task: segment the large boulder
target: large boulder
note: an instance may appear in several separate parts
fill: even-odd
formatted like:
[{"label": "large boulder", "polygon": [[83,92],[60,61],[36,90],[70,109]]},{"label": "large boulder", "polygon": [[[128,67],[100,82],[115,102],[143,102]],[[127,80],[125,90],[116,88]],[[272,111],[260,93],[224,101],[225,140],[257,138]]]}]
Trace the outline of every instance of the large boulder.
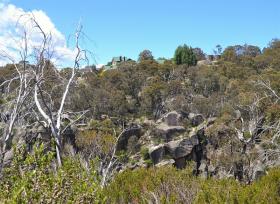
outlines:
[{"label": "large boulder", "polygon": [[180,169],[184,169],[186,166],[186,158],[184,157],[180,157],[182,158],[177,158],[175,159],[175,163],[174,164],[176,168]]},{"label": "large boulder", "polygon": [[197,135],[194,136],[190,138],[186,138],[181,140],[173,141],[169,142],[165,145],[167,153],[175,159],[176,159],[180,158],[185,157],[191,154],[194,147],[199,144],[199,140]]},{"label": "large boulder", "polygon": [[154,136],[158,137],[166,142],[170,141],[174,139],[173,136],[184,132],[187,130],[182,126],[180,126],[180,123],[182,119],[182,115],[175,111],[173,111],[166,114],[161,118],[158,120],[155,126],[155,129]]},{"label": "large boulder", "polygon": [[200,126],[202,127],[196,130],[194,134],[187,138],[182,139],[175,141],[171,141],[165,144],[165,146],[166,154],[172,157],[175,161],[175,166],[180,169],[185,168],[186,164],[186,161],[190,161],[191,160],[196,162],[198,168],[202,159],[207,159],[207,153],[205,145],[207,144],[207,140],[205,138],[204,131],[204,127]]},{"label": "large boulder", "polygon": [[155,127],[156,135],[160,137],[162,139],[163,139],[167,142],[172,140],[174,135],[177,134],[182,133],[186,131],[184,127],[182,126],[170,126],[165,123],[161,123]]},{"label": "large boulder", "polygon": [[162,122],[166,123],[169,126],[178,126],[181,121],[182,117],[182,115],[175,111],[171,111],[173,112],[170,112],[166,114],[161,118]]},{"label": "large boulder", "polygon": [[165,154],[165,151],[164,144],[159,144],[161,145],[151,147],[149,150],[149,154],[151,159],[153,163],[153,164],[157,164],[161,161],[162,161],[163,158]]},{"label": "large boulder", "polygon": [[142,132],[142,127],[139,125],[132,125],[132,126],[126,129],[121,135],[117,143],[117,151],[122,150],[127,150],[127,146],[129,138],[133,136],[136,136],[138,138],[141,136]]}]

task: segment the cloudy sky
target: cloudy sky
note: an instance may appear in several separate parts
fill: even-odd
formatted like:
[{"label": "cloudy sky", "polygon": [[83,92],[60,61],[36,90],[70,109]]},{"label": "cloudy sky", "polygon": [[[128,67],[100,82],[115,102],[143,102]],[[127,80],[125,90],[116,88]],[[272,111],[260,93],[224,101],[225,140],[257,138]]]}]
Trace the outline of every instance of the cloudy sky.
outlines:
[{"label": "cloudy sky", "polygon": [[[79,21],[83,24],[85,36],[82,40],[82,46],[92,52],[92,63],[103,64],[108,62],[114,56],[124,55],[131,58],[136,59],[140,51],[144,49],[150,49],[156,58],[161,57],[169,58],[173,56],[174,51],[178,45],[185,43],[193,47],[201,47],[206,53],[211,54],[216,45],[220,44],[224,47],[231,45],[247,43],[265,47],[271,39],[280,37],[280,0],[236,0],[232,1],[216,0],[129,0],[82,0],[78,1],[68,0],[0,0],[0,51],[15,59],[19,59],[18,48],[22,46],[20,40],[24,29],[28,30],[28,39],[30,47],[36,47],[41,41],[40,35],[32,25],[26,23],[27,19],[19,16],[27,16],[33,14],[46,33],[52,33],[52,47],[54,51],[53,59],[57,65],[64,66],[70,65],[75,53],[73,49],[73,34]],[[0,64],[9,62],[1,57]]]},{"label": "cloudy sky", "polygon": [[35,48],[41,45],[42,40],[42,36],[38,29],[36,29],[29,19],[32,14],[36,20],[42,28],[45,33],[51,35],[51,41],[50,45],[52,54],[51,59],[59,66],[70,65],[73,58],[75,54],[75,50],[68,46],[66,40],[65,35],[58,30],[55,25],[45,12],[39,9],[29,10],[25,10],[15,5],[11,4],[7,1],[2,1],[0,5],[0,64],[10,63],[12,61],[18,62],[22,59],[21,56],[24,45],[23,37],[25,32],[28,46],[28,55],[31,55],[28,59],[32,60],[32,55]]}]

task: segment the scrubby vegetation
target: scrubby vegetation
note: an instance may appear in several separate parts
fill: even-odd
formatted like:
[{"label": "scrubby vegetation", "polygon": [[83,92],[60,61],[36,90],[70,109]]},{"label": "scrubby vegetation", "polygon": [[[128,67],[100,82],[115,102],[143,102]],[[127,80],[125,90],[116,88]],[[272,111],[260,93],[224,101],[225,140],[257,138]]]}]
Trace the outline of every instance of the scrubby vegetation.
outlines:
[{"label": "scrubby vegetation", "polygon": [[33,151],[25,155],[25,148],[15,149],[15,156],[10,166],[4,169],[0,183],[1,191],[0,197],[1,203],[102,203],[105,198],[101,193],[98,177],[95,169],[94,168],[82,166],[79,157],[75,158],[65,158],[63,167],[56,169],[54,162],[54,155],[52,151],[46,151],[43,145],[35,145]]},{"label": "scrubby vegetation", "polygon": [[150,169],[142,168],[135,170],[127,170],[117,175],[113,182],[102,190],[99,185],[100,179],[94,167],[95,164],[93,160],[89,166],[84,166],[81,157],[69,158],[65,158],[63,167],[58,169],[53,162],[54,156],[51,152],[46,153],[44,149],[43,145],[35,145],[32,153],[27,154],[23,154],[23,148],[15,150],[15,156],[10,167],[4,170],[0,184],[1,190],[0,199],[2,203],[249,203],[268,203],[275,204],[280,202],[280,168],[275,168],[268,170],[267,175],[250,185],[246,185],[231,178],[219,180],[215,179],[203,179],[194,177],[190,168],[182,170],[178,170],[173,167],[149,168]]},{"label": "scrubby vegetation", "polygon": [[245,185],[236,181],[233,179],[224,179],[220,180],[212,179],[205,180],[194,177],[189,169],[183,170],[177,170],[172,167],[167,168],[149,169],[141,169],[133,171],[128,170],[118,175],[112,183],[105,189],[105,193],[109,195],[109,201],[113,203],[166,203],[253,203],[279,203],[280,199],[279,195],[280,183],[280,172],[279,168],[269,170],[267,176],[265,176],[251,185]]},{"label": "scrubby vegetation", "polygon": [[[264,50],[252,45],[237,45],[227,47],[223,52],[219,45],[214,56],[206,56],[200,48],[192,48],[186,45],[180,46],[176,49],[173,59],[156,61],[148,49],[140,53],[138,61],[128,61],[117,64],[114,69],[95,69],[93,65],[87,69],[78,69],[79,60],[75,62],[75,68],[57,69],[49,59],[44,59],[46,48],[42,49],[37,63],[20,62],[0,67],[0,154],[0,202],[7,203],[280,203],[280,198],[280,60],[280,40],[272,40]],[[79,52],[77,59],[82,58]]]}]

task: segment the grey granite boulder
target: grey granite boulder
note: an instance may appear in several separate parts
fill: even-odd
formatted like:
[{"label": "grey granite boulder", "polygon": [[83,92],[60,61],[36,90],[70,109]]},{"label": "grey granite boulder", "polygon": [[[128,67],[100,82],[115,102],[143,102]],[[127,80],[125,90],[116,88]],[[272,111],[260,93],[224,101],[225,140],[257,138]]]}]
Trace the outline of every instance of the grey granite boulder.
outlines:
[{"label": "grey granite boulder", "polygon": [[173,111],[171,112],[170,112],[164,115],[161,120],[169,126],[179,126],[179,122],[180,123],[182,118],[181,114],[177,113],[179,112]]},{"label": "grey granite boulder", "polygon": [[156,133],[160,138],[165,140],[167,142],[173,139],[172,137],[176,134],[179,133],[177,134],[185,132],[185,128],[182,126],[170,126],[164,123],[161,123],[155,127]]},{"label": "grey granite boulder", "polygon": [[169,142],[165,145],[167,154],[168,154],[174,158],[175,159],[185,157],[191,154],[194,147],[194,146],[199,144],[199,141],[197,136],[194,136],[190,138],[186,138],[181,140],[173,141]]},{"label": "grey granite boulder", "polygon": [[163,158],[165,154],[165,149],[163,144],[159,144],[161,145],[151,147],[149,150],[149,154],[151,159],[153,163],[153,164],[157,164],[162,161]]}]

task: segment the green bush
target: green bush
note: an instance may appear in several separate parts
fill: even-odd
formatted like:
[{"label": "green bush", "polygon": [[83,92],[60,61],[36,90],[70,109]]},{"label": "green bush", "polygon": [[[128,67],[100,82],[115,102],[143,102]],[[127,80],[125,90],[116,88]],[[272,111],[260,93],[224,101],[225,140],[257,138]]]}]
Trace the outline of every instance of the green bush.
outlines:
[{"label": "green bush", "polygon": [[251,204],[260,203],[264,203],[262,204],[268,203],[273,204],[280,203],[280,168],[276,168],[270,170],[267,175],[263,177],[258,181],[257,181],[251,185],[245,185],[233,180],[228,180],[224,179],[222,180],[218,180],[212,179],[204,181],[200,191],[195,201],[195,202],[200,204],[205,203],[237,203],[235,204],[242,203]]},{"label": "green bush", "polygon": [[267,175],[252,184],[248,185],[236,181],[232,179],[222,179],[222,180],[211,178],[206,180],[193,176],[190,168],[182,170],[178,170],[173,167],[149,168],[142,168],[134,170],[127,170],[118,174],[112,182],[102,190],[99,183],[99,178],[95,169],[93,163],[86,168],[82,165],[80,158],[64,158],[63,166],[60,168],[55,167],[54,163],[55,155],[53,152],[46,152],[43,145],[35,146],[33,153],[26,153],[23,148],[14,150],[15,154],[14,158],[10,166],[5,168],[0,183],[1,194],[0,195],[0,203],[157,203],[220,203],[248,204],[259,203],[280,203],[280,168],[275,168],[268,171]]},{"label": "green bush", "polygon": [[63,166],[55,171],[53,162],[55,156],[53,152],[45,152],[43,144],[35,147],[33,153],[24,154],[24,149],[15,149],[15,156],[10,167],[4,169],[2,178],[0,182],[0,187],[1,191],[0,198],[0,203],[78,203],[105,203],[105,198],[100,193],[101,191],[98,182],[98,178],[94,168],[85,169],[77,158],[64,158]]},{"label": "green bush", "polygon": [[[110,196],[108,199],[110,203],[142,203],[155,202],[154,197],[157,197],[160,203],[184,203],[184,195],[195,195],[195,193],[198,189],[197,183],[195,181],[195,177],[193,177],[190,170],[186,170],[180,171],[172,167],[166,167],[164,168],[160,168],[138,169],[133,171],[129,170],[125,171],[117,176],[114,180],[105,190],[105,194]],[[179,195],[178,191],[183,192]]]},{"label": "green bush", "polygon": [[144,160],[148,160],[150,158],[149,153],[149,149],[146,147],[142,147],[140,152],[142,157]]},{"label": "green bush", "polygon": [[271,169],[266,176],[263,177],[258,181],[250,185],[238,182],[233,179],[223,179],[221,180],[212,178],[205,180],[192,176],[191,170],[187,169],[180,171],[172,167],[163,167],[161,168],[138,169],[133,171],[129,170],[125,171],[117,176],[114,180],[104,191],[105,195],[110,195],[108,198],[109,203],[153,203],[157,202],[162,203],[196,203],[200,204],[207,203],[228,203],[241,204],[246,203],[250,204],[257,203],[280,203],[280,168]]}]

